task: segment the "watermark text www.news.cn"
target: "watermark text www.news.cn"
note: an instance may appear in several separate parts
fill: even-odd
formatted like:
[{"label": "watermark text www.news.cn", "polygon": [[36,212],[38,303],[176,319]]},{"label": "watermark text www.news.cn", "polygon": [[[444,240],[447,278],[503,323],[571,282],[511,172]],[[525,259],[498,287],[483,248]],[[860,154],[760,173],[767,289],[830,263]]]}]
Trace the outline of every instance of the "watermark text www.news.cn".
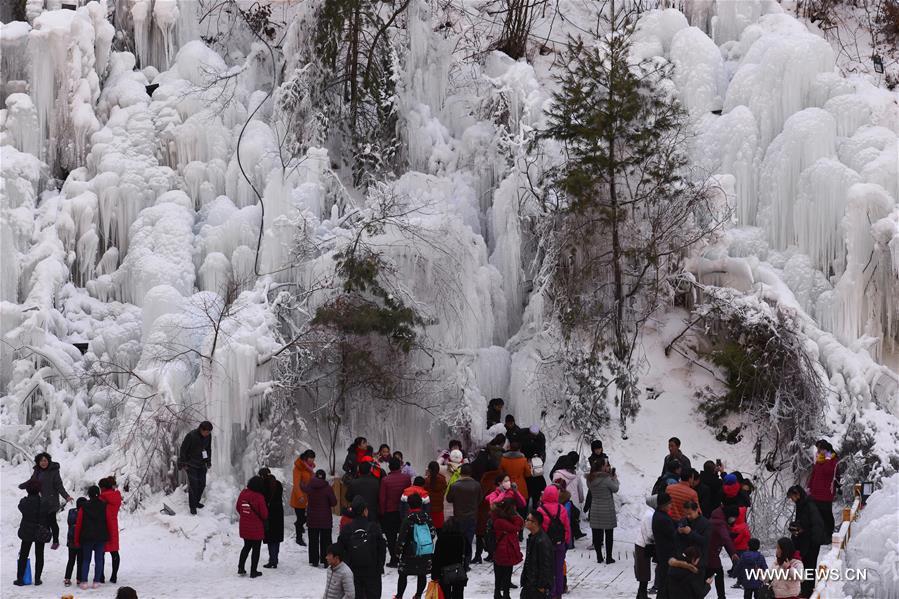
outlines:
[{"label": "watermark text www.news.cn", "polygon": [[[835,569],[837,568],[821,569],[810,568],[801,570],[798,579],[806,581],[818,581],[822,580],[841,581],[866,581],[868,577],[867,569],[861,568]],[[746,572],[746,578],[750,580],[759,580],[767,582],[796,579],[796,573],[792,570],[776,569],[772,570],[750,570]]]}]

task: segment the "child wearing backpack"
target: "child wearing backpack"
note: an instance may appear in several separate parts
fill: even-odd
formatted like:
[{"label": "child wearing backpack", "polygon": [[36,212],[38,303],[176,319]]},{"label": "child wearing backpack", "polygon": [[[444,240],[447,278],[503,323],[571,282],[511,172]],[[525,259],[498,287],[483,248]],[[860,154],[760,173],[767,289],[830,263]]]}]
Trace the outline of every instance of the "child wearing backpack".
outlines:
[{"label": "child wearing backpack", "polygon": [[559,502],[559,488],[555,485],[550,485],[544,491],[541,498],[541,506],[537,509],[543,516],[542,526],[554,548],[554,587],[549,596],[554,597],[561,597],[564,591],[565,577],[565,559],[568,545],[572,540],[570,524],[567,511]]},{"label": "child wearing backpack", "polygon": [[414,597],[423,597],[427,580],[427,576],[431,569],[431,561],[434,553],[436,532],[430,517],[422,508],[423,504],[421,496],[413,492],[407,499],[409,513],[403,521],[400,528],[397,541],[397,555],[399,555],[397,592],[394,599],[402,599],[407,583],[407,576],[417,576],[417,585]]}]

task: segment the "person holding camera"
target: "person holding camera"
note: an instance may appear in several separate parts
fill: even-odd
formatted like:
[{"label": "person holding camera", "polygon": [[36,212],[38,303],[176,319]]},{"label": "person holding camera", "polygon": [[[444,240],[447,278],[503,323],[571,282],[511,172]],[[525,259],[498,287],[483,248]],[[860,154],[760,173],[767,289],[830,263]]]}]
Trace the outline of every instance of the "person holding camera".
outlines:
[{"label": "person holding camera", "polygon": [[526,502],[523,496],[518,490],[518,485],[506,474],[502,472],[496,476],[496,487],[493,492],[486,496],[486,500],[491,509],[495,508],[498,504],[506,500],[510,500],[516,507],[519,511],[525,507]]},{"label": "person holding camera", "polygon": [[701,515],[698,503],[694,501],[685,501],[682,506],[684,516],[677,524],[678,539],[679,545],[682,549],[692,546],[698,547],[700,553],[700,573],[705,576],[708,561],[710,532],[710,524],[708,519]]}]

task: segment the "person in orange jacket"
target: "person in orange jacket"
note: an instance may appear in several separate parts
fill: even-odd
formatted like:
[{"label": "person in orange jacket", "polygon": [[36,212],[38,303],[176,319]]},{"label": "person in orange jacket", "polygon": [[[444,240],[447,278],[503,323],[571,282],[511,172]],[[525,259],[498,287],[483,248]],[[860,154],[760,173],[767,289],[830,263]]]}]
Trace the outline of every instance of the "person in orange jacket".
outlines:
[{"label": "person in orange jacket", "polygon": [[511,441],[509,451],[505,452],[500,462],[500,470],[504,472],[508,475],[512,482],[516,483],[518,489],[527,504],[528,498],[528,493],[526,479],[532,475],[530,464],[527,459],[521,451],[521,447],[519,441]]},{"label": "person in orange jacket", "polygon": [[303,546],[307,546],[303,537],[306,521],[306,509],[308,505],[308,496],[301,486],[308,484],[314,474],[316,453],[308,448],[295,460],[293,472],[293,486],[290,499],[290,505],[294,508],[296,517],[295,525],[296,535],[296,544]]},{"label": "person in orange jacket", "polygon": [[672,498],[669,514],[675,522],[680,521],[685,516],[683,508],[684,503],[688,501],[699,503],[699,498],[695,488],[699,481],[699,473],[691,469],[682,469],[681,475],[679,483],[668,485],[664,491]]}]

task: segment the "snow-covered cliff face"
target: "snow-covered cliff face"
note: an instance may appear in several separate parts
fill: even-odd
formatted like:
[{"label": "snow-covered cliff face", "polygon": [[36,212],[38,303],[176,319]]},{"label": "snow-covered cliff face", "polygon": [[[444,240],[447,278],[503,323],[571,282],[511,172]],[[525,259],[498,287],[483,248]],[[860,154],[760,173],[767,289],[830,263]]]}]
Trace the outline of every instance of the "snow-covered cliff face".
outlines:
[{"label": "snow-covered cliff face", "polygon": [[[284,119],[273,98],[284,77],[252,34],[233,21],[202,21],[198,3],[181,0],[132,0],[110,7],[94,0],[72,12],[29,1],[29,21],[3,24],[2,136],[0,224],[0,385],[3,437],[21,447],[68,451],[88,444],[102,450],[89,455],[140,479],[148,459],[166,467],[178,435],[203,416],[216,423],[215,464],[222,474],[244,475],[256,466],[251,448],[265,445],[277,376],[271,359],[293,336],[276,315],[290,309],[297,325],[334,289],[332,253],[351,237],[353,216],[368,209],[365,198],[333,170],[327,150],[313,147],[292,162],[283,160]],[[643,13],[635,35],[635,58],[661,57],[674,65],[673,83],[696,128],[690,148],[698,174],[725,181],[737,220],[732,228],[694,260],[696,278],[779,300],[806,314],[808,343],[827,373],[832,391],[829,427],[838,434],[851,419],[873,408],[899,414],[899,184],[897,180],[899,117],[896,94],[836,74],[831,46],[769,0],[717,1]],[[488,51],[494,18],[481,3],[414,1],[389,32],[397,51],[399,130],[407,166],[385,189],[415,205],[405,222],[416,235],[389,228],[375,236],[401,290],[429,321],[422,332],[432,353],[414,358],[440,385],[429,387],[428,410],[363,402],[349,410],[348,429],[401,446],[419,463],[428,460],[450,430],[470,430],[471,440],[481,440],[486,401],[501,395],[523,424],[538,421],[553,379],[544,359],[559,344],[555,325],[545,319],[545,297],[531,286],[536,264],[528,178],[541,172],[525,142],[543,123],[560,41],[532,48],[524,61]],[[535,21],[534,39],[561,40],[577,19],[594,20],[582,3],[562,1]],[[306,403],[292,442],[323,448],[315,400]],[[277,16],[291,36],[302,35],[304,9],[284,5]],[[288,304],[282,290],[317,288],[302,309]],[[115,30],[133,42],[133,52],[113,50]],[[229,51],[221,53],[200,39],[231,33],[217,38]],[[228,282],[238,283],[226,301]]]}]

